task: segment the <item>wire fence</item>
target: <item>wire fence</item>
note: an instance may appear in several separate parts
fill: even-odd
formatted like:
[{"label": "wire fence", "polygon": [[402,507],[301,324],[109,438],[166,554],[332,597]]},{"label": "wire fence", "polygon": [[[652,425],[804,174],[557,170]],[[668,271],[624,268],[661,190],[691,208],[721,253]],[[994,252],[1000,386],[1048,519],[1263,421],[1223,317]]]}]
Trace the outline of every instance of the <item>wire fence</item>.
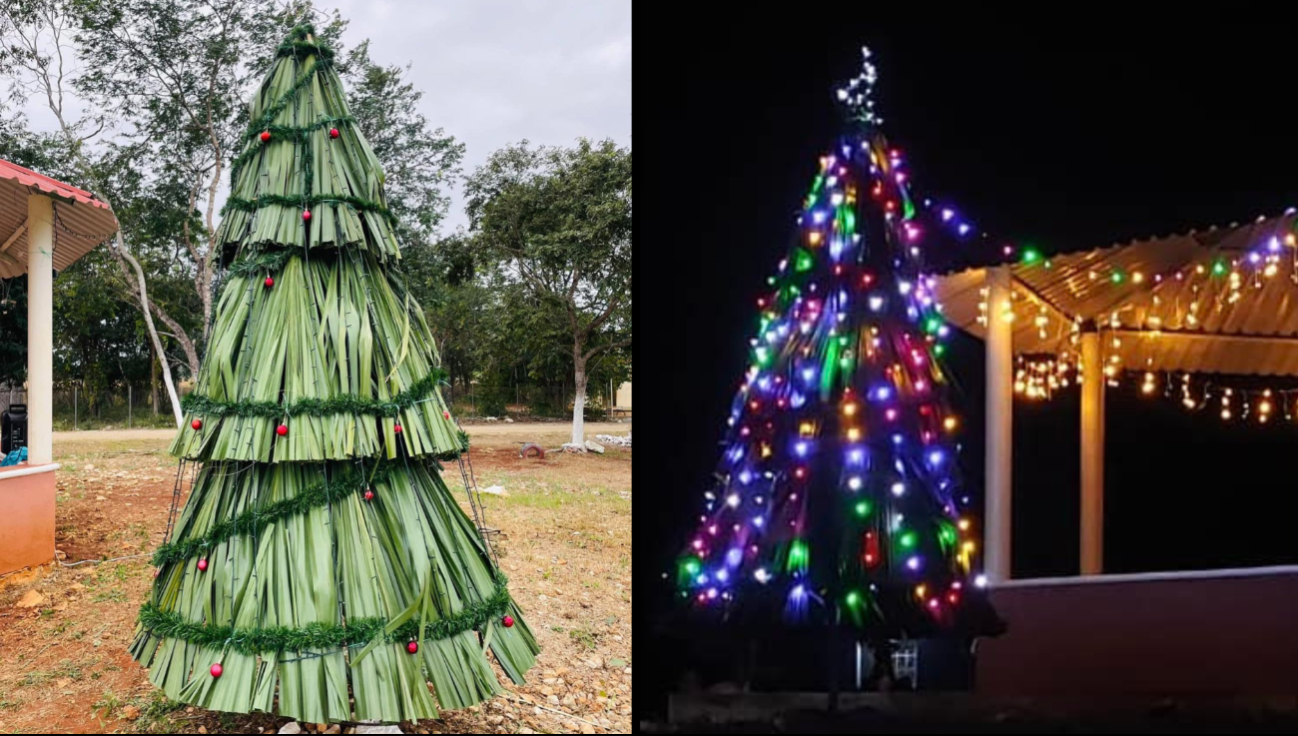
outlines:
[{"label": "wire fence", "polygon": [[[155,390],[147,384],[125,384],[102,390],[87,390],[82,385],[56,385],[53,395],[53,423],[56,430],[151,427],[174,427],[174,420],[165,387],[159,384]],[[443,388],[443,395],[457,416],[464,418],[507,417],[568,418],[572,416],[575,394],[571,383],[546,386],[511,384],[492,385],[475,382],[467,386],[457,382]],[[587,391],[584,415],[588,421],[629,417],[629,407],[618,407],[613,387],[591,387]],[[0,412],[7,411],[11,404],[26,404],[26,393],[23,388],[0,386]],[[193,387],[186,383],[178,388],[181,396],[188,394]]]},{"label": "wire fence", "polygon": [[[52,398],[53,425],[56,430],[151,427],[174,427],[175,421],[165,387],[159,385],[155,392],[146,384],[126,384],[101,390],[89,390],[77,385],[55,387]],[[10,404],[25,404],[27,397],[24,388],[0,387],[0,411],[8,410]],[[190,386],[183,385],[178,389],[182,397],[189,392]]]}]

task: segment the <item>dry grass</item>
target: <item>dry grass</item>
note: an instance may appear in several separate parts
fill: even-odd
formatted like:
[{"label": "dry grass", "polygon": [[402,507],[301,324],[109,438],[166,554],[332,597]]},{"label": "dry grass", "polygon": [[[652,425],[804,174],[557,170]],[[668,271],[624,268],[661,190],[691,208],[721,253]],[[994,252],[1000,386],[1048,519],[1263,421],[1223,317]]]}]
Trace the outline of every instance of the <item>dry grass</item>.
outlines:
[{"label": "dry grass", "polygon": [[[631,451],[611,446],[604,456],[549,454],[545,460],[520,459],[517,447],[526,440],[554,448],[567,439],[564,424],[496,424],[470,428],[478,486],[504,485],[508,496],[484,496],[489,526],[501,529],[501,564],[543,650],[527,683],[476,709],[444,713],[442,719],[409,725],[407,731],[427,733],[626,732],[631,730]],[[138,606],[147,594],[152,569],[147,557],[71,567],[53,566],[0,579],[0,733],[242,733],[275,730],[286,721],[268,716],[233,716],[177,706],[161,697],[126,651]],[[58,546],[70,562],[151,552],[163,539],[176,465],[163,451],[170,432],[137,433],[69,433],[56,436],[55,460],[64,464],[58,475]],[[587,433],[626,434],[631,425],[587,425]],[[18,599],[33,589],[44,598],[35,608],[16,608]]]}]

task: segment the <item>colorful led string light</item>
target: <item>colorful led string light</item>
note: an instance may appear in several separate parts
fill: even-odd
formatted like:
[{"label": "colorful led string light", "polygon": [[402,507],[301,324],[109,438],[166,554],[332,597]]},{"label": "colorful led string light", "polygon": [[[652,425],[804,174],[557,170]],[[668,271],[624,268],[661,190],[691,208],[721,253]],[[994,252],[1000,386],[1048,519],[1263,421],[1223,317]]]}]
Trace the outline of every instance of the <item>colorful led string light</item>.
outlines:
[{"label": "colorful led string light", "polygon": [[950,210],[914,205],[902,156],[880,136],[869,93],[876,76],[866,51],[864,72],[837,93],[857,131],[842,137],[833,153],[823,157],[800,216],[798,239],[758,300],[759,328],[750,343],[752,361],[734,401],[716,486],[705,494],[699,528],[678,563],[680,594],[703,605],[731,606],[751,586],[779,593],[786,619],[805,619],[815,609],[835,608],[858,625],[881,619],[905,627],[907,621],[950,622],[964,601],[967,587],[982,582],[976,571],[977,527],[956,471],[956,435],[962,424],[948,406],[946,380],[938,362],[950,331],[933,296],[934,281],[921,271],[924,249],[970,236],[973,228]]}]

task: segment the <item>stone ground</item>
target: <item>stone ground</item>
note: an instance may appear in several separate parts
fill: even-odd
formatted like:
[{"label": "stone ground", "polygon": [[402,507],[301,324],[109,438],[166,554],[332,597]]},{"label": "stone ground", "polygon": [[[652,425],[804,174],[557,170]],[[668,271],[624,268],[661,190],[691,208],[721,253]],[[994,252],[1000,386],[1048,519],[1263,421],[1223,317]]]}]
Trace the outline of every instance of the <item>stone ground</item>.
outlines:
[{"label": "stone ground", "polygon": [[[0,577],[0,733],[274,733],[289,723],[270,715],[236,716],[182,706],[163,699],[126,651],[138,607],[148,592],[152,569],[147,556],[163,539],[177,465],[164,451],[173,431],[138,429],[55,433],[55,461],[60,462],[56,543],[63,563]],[[568,440],[567,424],[500,423],[468,425],[479,488],[502,485],[508,494],[483,496],[489,525],[504,533],[498,549],[512,589],[543,649],[526,686],[508,685],[503,695],[475,709],[443,713],[439,720],[402,725],[406,733],[598,733],[631,731],[631,449],[610,446],[604,455],[549,453],[544,460],[519,458],[518,449],[525,441],[553,448]],[[586,434],[626,435],[630,422],[586,424]],[[350,724],[303,724],[305,732],[349,732]]]}]

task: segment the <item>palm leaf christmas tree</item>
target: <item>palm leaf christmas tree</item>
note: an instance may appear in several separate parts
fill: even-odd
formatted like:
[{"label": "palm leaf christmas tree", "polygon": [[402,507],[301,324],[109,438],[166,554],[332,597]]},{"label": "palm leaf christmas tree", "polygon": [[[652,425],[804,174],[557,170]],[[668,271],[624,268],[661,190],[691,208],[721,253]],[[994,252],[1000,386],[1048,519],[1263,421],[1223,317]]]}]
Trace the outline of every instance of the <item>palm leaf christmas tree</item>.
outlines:
[{"label": "palm leaf christmas tree", "polygon": [[716,486],[706,493],[699,526],[678,561],[678,590],[699,608],[721,612],[729,622],[848,623],[872,641],[945,632],[989,612],[977,591],[975,515],[955,470],[959,420],[948,404],[948,388],[940,361],[948,331],[921,267],[926,251],[960,240],[970,229],[947,211],[913,200],[900,153],[885,142],[869,96],[875,75],[867,51],[863,73],[837,92],[849,119],[848,131],[823,158],[799,217],[799,236],[758,302],[761,322],[752,343],[752,362],[734,401]]},{"label": "palm leaf christmas tree", "polygon": [[539,652],[483,537],[481,518],[469,519],[443,482],[441,461],[462,463],[468,447],[437,387],[444,375],[430,331],[396,269],[400,254],[384,199],[382,169],[352,118],[328,48],[301,26],[279,47],[276,62],[251,103],[249,126],[232,166],[232,186],[219,238],[231,263],[218,303],[210,343],[193,395],[186,399],[186,424],[170,448],[196,471],[188,501],[155,556],[157,575],[130,651],[169,698],[216,710],[274,712],[310,722],[419,719],[482,702],[500,690],[487,652],[519,683]]}]

